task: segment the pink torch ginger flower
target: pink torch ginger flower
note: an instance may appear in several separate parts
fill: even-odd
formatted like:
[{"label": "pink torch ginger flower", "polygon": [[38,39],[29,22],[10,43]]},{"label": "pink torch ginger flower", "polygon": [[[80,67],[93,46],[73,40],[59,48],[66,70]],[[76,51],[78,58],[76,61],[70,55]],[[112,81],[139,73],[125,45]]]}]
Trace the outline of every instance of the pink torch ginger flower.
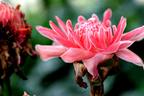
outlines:
[{"label": "pink torch ginger flower", "polygon": [[111,23],[110,19],[112,15],[112,11],[109,9],[107,9],[104,14],[103,19],[101,22],[97,16],[97,15],[93,14],[92,17],[87,20],[82,16],[78,16],[78,21],[73,28],[71,21],[72,20],[67,20],[65,24],[61,19],[56,16],[56,19],[58,23],[59,27],[58,27],[51,21],[50,20],[50,25],[52,29],[46,28],[41,26],[37,26],[36,28],[39,32],[42,35],[54,41],[55,45],[36,45],[36,49],[39,54],[41,58],[41,59],[45,61],[54,57],[61,57],[65,62],[69,63],[73,63],[77,61],[82,61],[85,66],[87,70],[93,77],[97,77],[98,75],[98,71],[97,66],[102,62],[108,59],[110,59],[115,55],[123,60],[127,61],[139,66],[143,66],[143,61],[140,59],[141,58],[127,48],[136,41],[143,39],[144,35],[144,26],[135,29],[129,32],[123,33],[126,26],[126,19],[122,16],[117,26],[115,25],[111,25]]}]

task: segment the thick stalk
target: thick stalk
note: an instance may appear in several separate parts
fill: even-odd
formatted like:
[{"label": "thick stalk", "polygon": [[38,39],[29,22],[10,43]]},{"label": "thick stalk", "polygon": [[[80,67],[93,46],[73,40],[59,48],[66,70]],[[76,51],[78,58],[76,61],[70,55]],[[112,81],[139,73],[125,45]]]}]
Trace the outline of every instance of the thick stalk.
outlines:
[{"label": "thick stalk", "polygon": [[97,86],[89,85],[91,86],[90,95],[91,96],[104,96],[103,85],[103,84],[99,86]]},{"label": "thick stalk", "polygon": [[103,84],[103,81],[100,76],[97,78],[93,79],[91,75],[89,74],[88,73],[87,77],[90,83],[90,96],[104,96],[104,91],[103,86],[104,88]]},{"label": "thick stalk", "polygon": [[107,64],[107,61],[104,62],[98,65],[100,66],[97,67],[98,73],[98,77],[95,78],[89,73],[84,65],[84,64],[77,62],[73,63],[74,68],[75,72],[75,79],[78,85],[83,88],[86,88],[87,86],[86,82],[83,81],[82,77],[86,75],[87,73],[87,77],[89,81],[90,85],[90,96],[104,96],[104,87],[103,83],[104,81],[107,77],[107,76],[115,74],[118,70],[119,69],[118,62],[119,64],[118,60],[119,61],[117,57],[115,55],[113,58],[112,64],[108,65],[110,64]]}]

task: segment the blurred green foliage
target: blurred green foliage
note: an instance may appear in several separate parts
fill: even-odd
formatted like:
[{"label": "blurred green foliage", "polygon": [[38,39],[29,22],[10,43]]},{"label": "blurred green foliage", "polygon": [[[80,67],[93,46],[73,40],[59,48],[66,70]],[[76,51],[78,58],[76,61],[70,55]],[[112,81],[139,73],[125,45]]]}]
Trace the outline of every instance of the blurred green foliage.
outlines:
[{"label": "blurred green foliage", "polygon": [[[125,32],[129,31],[144,24],[144,4],[143,0],[16,0],[20,2],[25,1],[27,9],[24,10],[26,15],[27,21],[31,24],[33,28],[31,41],[34,47],[36,44],[52,44],[52,41],[48,40],[47,38],[43,37],[35,30],[35,26],[40,25],[49,27],[48,21],[51,20],[55,22],[54,16],[59,16],[62,20],[66,21],[67,19],[71,19],[74,25],[76,21],[78,16],[82,15],[89,19],[92,13],[96,13],[101,19],[103,14],[103,13],[107,8],[111,8],[113,12],[112,20],[113,24],[117,24],[121,16],[127,17],[127,26]],[[46,62],[41,61],[38,56],[37,58],[26,57],[27,59],[23,68],[23,69],[27,76],[29,80],[24,81],[19,78],[15,75],[11,76],[12,81],[11,82],[14,96],[22,96],[23,92],[26,91],[32,96],[35,94],[37,96],[88,96],[89,88],[85,89],[81,89],[74,80],[74,73],[72,64],[66,64],[61,60],[57,58],[51,60]],[[130,63],[122,61],[120,63],[120,71],[115,75],[108,77],[105,83],[105,96],[144,96],[144,71],[140,68]],[[141,57],[144,58],[144,41],[139,41],[129,48],[136,53]],[[38,5],[28,6],[32,3],[29,1],[38,2]],[[16,3],[15,0],[4,0],[7,2],[11,2]],[[36,7],[39,10],[35,10]],[[23,5],[20,7],[24,7]]]}]

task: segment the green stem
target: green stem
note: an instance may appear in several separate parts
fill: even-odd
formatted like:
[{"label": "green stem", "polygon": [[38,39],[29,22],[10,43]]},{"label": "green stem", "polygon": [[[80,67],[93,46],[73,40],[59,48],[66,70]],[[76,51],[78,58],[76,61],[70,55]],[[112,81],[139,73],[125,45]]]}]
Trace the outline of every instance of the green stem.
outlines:
[{"label": "green stem", "polygon": [[11,90],[10,79],[8,78],[4,79],[2,81],[2,96],[11,96]]}]

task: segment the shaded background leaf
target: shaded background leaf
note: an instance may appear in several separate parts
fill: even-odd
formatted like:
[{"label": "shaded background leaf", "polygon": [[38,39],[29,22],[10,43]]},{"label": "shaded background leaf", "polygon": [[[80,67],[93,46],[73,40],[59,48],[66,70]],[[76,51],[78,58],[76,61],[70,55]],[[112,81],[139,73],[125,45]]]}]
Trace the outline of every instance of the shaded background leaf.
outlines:
[{"label": "shaded background leaf", "polygon": [[[67,19],[71,19],[74,25],[76,21],[78,16],[82,15],[89,19],[92,13],[96,13],[101,19],[103,14],[103,13],[107,8],[111,8],[113,12],[112,22],[117,25],[118,22],[121,16],[127,17],[127,26],[125,32],[131,30],[144,24],[144,0],[0,0],[3,1],[9,2],[14,5],[21,4],[21,10],[26,13],[27,22],[32,25],[33,29],[31,40],[34,47],[36,43],[37,44],[51,44],[53,42],[42,36],[35,30],[35,26],[40,25],[44,26],[49,27],[48,21],[51,20],[55,22],[54,16],[59,16],[62,20],[66,21]],[[27,76],[29,80],[24,81],[19,78],[15,75],[11,76],[12,82],[11,80],[13,91],[13,96],[21,96],[25,90],[27,92],[31,95],[34,94],[37,96],[88,96],[89,86],[88,89],[81,89],[76,83],[74,79],[74,72],[72,64],[66,64],[60,59],[56,58],[46,62],[41,61],[38,56],[37,58],[26,57],[25,66],[24,64],[23,69]],[[125,62],[121,60],[120,65],[121,70],[116,75],[110,76],[106,79],[105,84],[105,96],[143,96],[144,92],[144,73],[143,69],[130,63]],[[136,53],[141,57],[144,58],[144,40],[136,43],[129,48]]]}]

